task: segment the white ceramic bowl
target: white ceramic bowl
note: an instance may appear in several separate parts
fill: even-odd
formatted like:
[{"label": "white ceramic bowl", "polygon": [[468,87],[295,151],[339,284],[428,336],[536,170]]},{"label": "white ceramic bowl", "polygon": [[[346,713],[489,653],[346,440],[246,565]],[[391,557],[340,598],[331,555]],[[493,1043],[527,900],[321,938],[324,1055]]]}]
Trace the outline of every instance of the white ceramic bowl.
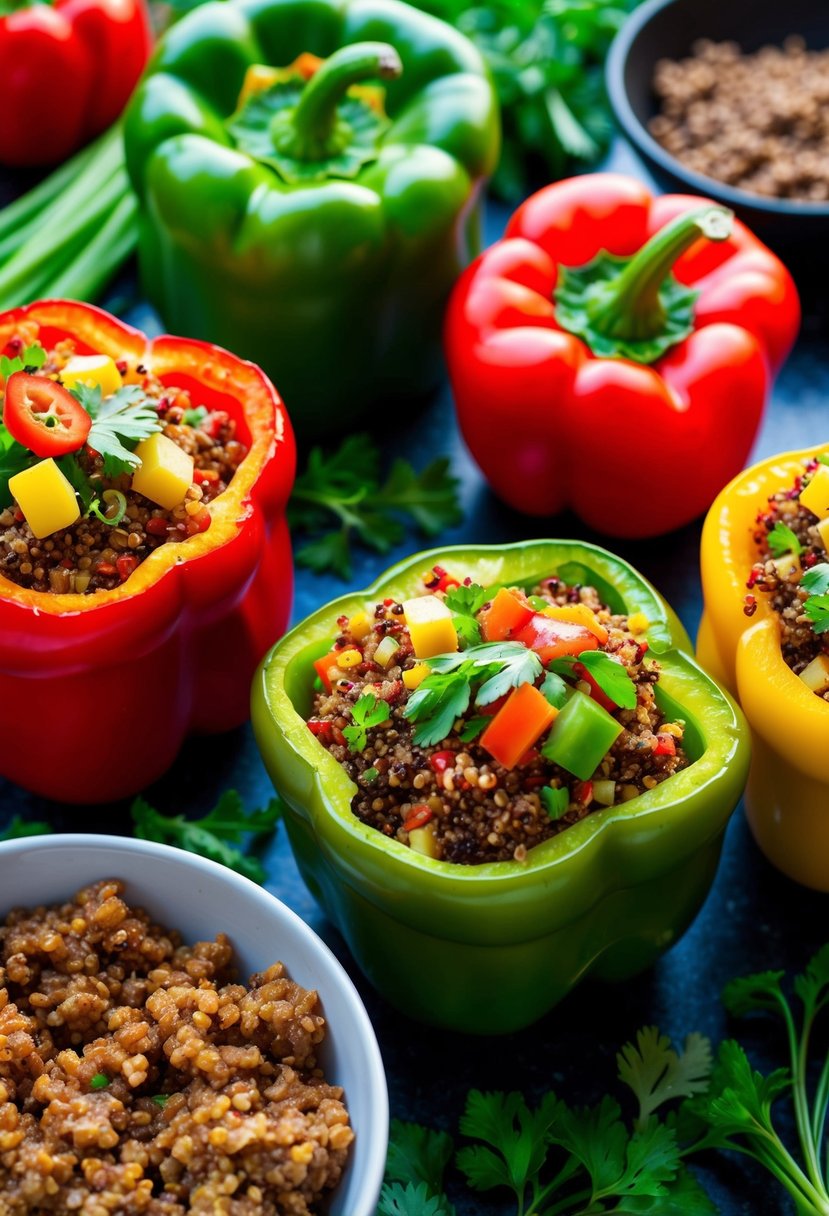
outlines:
[{"label": "white ceramic bowl", "polygon": [[329,1029],[319,1057],[327,1080],[342,1086],[356,1136],[346,1173],[330,1199],[328,1216],[373,1216],[382,1182],[388,1139],[388,1096],[381,1056],[370,1020],[353,984],[331,951],[295,913],[254,883],[213,862],[164,845],[107,835],[72,834],[20,839],[0,845],[0,920],[14,907],[57,903],[74,894],[77,889],[101,878],[116,877],[126,881],[126,899],[145,908],[162,925],[179,930],[186,942],[207,939],[222,931],[230,937],[242,978],[281,960],[293,981],[318,991]]}]

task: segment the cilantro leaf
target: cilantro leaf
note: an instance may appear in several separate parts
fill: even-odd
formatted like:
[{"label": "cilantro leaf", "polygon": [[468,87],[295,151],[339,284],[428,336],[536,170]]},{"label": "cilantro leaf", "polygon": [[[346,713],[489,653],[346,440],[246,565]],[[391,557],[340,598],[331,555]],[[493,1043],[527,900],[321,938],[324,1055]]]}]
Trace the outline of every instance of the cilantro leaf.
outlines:
[{"label": "cilantro leaf", "polygon": [[485,1191],[501,1185],[515,1192],[519,1207],[523,1211],[524,1194],[530,1180],[540,1172],[546,1158],[548,1138],[563,1109],[553,1093],[546,1094],[537,1108],[530,1110],[520,1093],[485,1093],[473,1089],[468,1095],[465,1110],[460,1122],[460,1130],[466,1136],[484,1143],[460,1149],[456,1158],[457,1164],[474,1190]]},{"label": "cilantro leaf", "polygon": [[8,431],[0,426],[0,509],[10,505],[13,499],[9,486],[10,479],[20,472],[32,466],[38,459],[29,450],[12,438]]},{"label": "cilantro leaf", "polygon": [[0,831],[0,841],[8,841],[33,836],[48,835],[54,832],[52,825],[43,821],[28,821],[17,813],[10,821],[4,830]]},{"label": "cilantro leaf", "polygon": [[461,520],[456,478],[450,474],[447,459],[439,458],[418,474],[406,460],[396,460],[384,484],[381,480],[379,451],[369,435],[350,435],[334,452],[326,454],[320,447],[312,449],[304,472],[297,478],[289,506],[289,519],[293,533],[307,533],[315,537],[297,550],[296,561],[320,574],[330,570],[347,579],[351,574],[351,547],[354,540],[383,554],[404,538],[404,521],[411,521],[422,532],[431,536]]},{"label": "cilantro leaf", "polygon": [[272,833],[281,814],[281,805],[278,799],[272,799],[265,808],[245,812],[239,793],[232,790],[224,793],[215,807],[199,819],[189,820],[182,814],[170,816],[158,812],[141,797],[134,800],[131,809],[135,837],[142,839],[167,843],[218,862],[258,883],[265,882],[266,870],[259,859],[248,854],[240,847],[249,836],[262,836]]},{"label": "cilantro leaf", "polygon": [[399,1182],[383,1185],[375,1216],[455,1216],[454,1209],[445,1195],[431,1193],[425,1183],[401,1185]]},{"label": "cilantro leaf", "polygon": [[567,699],[567,686],[561,676],[548,670],[542,683],[540,690],[551,705],[558,709],[562,708]]},{"label": "cilantro leaf", "polygon": [[625,666],[603,651],[593,650],[584,652],[578,656],[578,662],[584,666],[603,692],[620,708],[631,709],[635,708],[637,701],[636,688]]},{"label": "cilantro leaf", "polygon": [[782,970],[763,972],[735,978],[728,983],[722,993],[723,1002],[729,1012],[736,1016],[741,1016],[748,1012],[763,1010],[780,1011],[786,1000],[781,985],[785,974]]},{"label": "cilantro leaf", "polygon": [[137,385],[125,386],[106,398],[102,398],[100,385],[91,389],[87,386],[79,385],[70,390],[94,420],[87,439],[87,444],[102,456],[104,472],[107,478],[134,471],[141,462],[132,449],[139,442],[164,428],[154,405]]},{"label": "cilantro leaf", "polygon": [[481,628],[475,617],[489,598],[489,591],[476,584],[450,588],[445,597],[445,602],[454,615],[454,624],[459,636],[468,648],[481,643]]},{"label": "cilantro leaf", "polygon": [[655,1027],[643,1027],[637,1034],[635,1043],[626,1043],[617,1056],[620,1079],[631,1088],[639,1103],[638,1127],[645,1127],[660,1105],[678,1098],[687,1098],[706,1090],[710,1076],[712,1060],[710,1041],[699,1034],[688,1034],[683,1051],[677,1052],[671,1045],[670,1040]]},{"label": "cilantro leaf", "polygon": [[58,458],[56,463],[75,491],[80,501],[82,515],[87,514],[95,496],[95,492],[89,478],[80,464],[75,453],[71,453]]},{"label": "cilantro leaf", "polygon": [[769,532],[767,538],[769,550],[774,558],[779,558],[787,554],[791,553],[797,556],[802,552],[802,545],[793,530],[781,521],[777,521]]},{"label": "cilantro leaf", "polygon": [[829,563],[824,562],[816,565],[805,571],[801,579],[801,585],[809,595],[822,596],[829,592]]},{"label": "cilantro leaf", "polygon": [[811,621],[813,630],[817,634],[821,634],[829,630],[829,594],[811,596],[803,603],[803,614]]},{"label": "cilantro leaf", "polygon": [[467,743],[471,742],[479,736],[484,731],[491,721],[491,717],[479,715],[469,719],[458,733],[458,736],[462,742]]},{"label": "cilantro leaf", "polygon": [[17,356],[11,359],[7,356],[0,356],[0,375],[6,382],[11,375],[19,371],[37,372],[45,363],[47,358],[46,350],[38,343],[33,343],[26,347],[21,356]]},{"label": "cilantro leaf", "polygon": [[344,728],[343,733],[351,752],[362,752],[367,744],[367,731],[372,728],[388,720],[390,713],[390,707],[386,701],[378,699],[370,692],[360,697],[352,708],[352,724]]},{"label": "cilantro leaf", "polygon": [[489,677],[479,689],[475,699],[476,705],[483,706],[492,703],[513,689],[524,683],[532,683],[542,674],[543,666],[537,653],[516,643],[521,652],[511,655],[503,660],[503,667],[501,671]]},{"label": "cilantro leaf", "polygon": [[456,720],[462,717],[468,708],[471,695],[470,682],[462,672],[435,672],[424,679],[409,699],[404,710],[404,716],[417,724],[412,741],[419,747],[428,747],[448,737]]},{"label": "cilantro leaf", "polygon": [[795,992],[803,1003],[805,1018],[810,1022],[815,1015],[829,1003],[829,944],[826,944],[813,956],[803,973],[795,978],[794,985]]},{"label": "cilantro leaf", "polygon": [[556,788],[549,786],[543,786],[539,792],[542,801],[551,819],[558,820],[566,811],[570,802],[570,796],[569,791],[566,787]]},{"label": "cilantro leaf", "polygon": [[659,1195],[664,1193],[664,1183],[674,1178],[680,1167],[679,1151],[673,1130],[656,1121],[630,1135],[620,1117],[620,1107],[607,1095],[597,1106],[579,1111],[564,1110],[559,1117],[558,1140],[584,1167],[591,1180],[593,1200],[619,1195]]},{"label": "cilantro leaf", "polygon": [[392,1119],[390,1127],[390,1136],[385,1174],[386,1182],[415,1183],[424,1183],[431,1192],[440,1192],[443,1187],[443,1178],[454,1149],[452,1137],[446,1132],[433,1130],[418,1124]]},{"label": "cilantro leaf", "polygon": [[203,405],[198,407],[186,409],[183,414],[183,423],[194,428],[198,428],[208,415],[208,410]]}]

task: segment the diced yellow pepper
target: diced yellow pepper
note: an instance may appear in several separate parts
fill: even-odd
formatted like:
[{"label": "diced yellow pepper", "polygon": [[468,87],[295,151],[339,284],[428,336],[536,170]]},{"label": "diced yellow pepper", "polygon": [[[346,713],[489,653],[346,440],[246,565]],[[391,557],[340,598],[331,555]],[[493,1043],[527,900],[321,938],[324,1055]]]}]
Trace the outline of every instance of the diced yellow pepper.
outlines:
[{"label": "diced yellow pepper", "polygon": [[69,391],[80,384],[90,387],[100,386],[102,398],[117,392],[123,385],[123,379],[114,361],[110,356],[99,354],[73,356],[59,374],[62,383]]},{"label": "diced yellow pepper", "polygon": [[608,640],[608,631],[597,619],[596,614],[585,604],[569,604],[563,606],[553,605],[543,610],[542,615],[550,618],[581,625],[595,635],[602,645]]},{"label": "diced yellow pepper", "polygon": [[338,652],[337,662],[337,666],[344,670],[357,666],[362,662],[362,655],[358,649],[354,648],[348,648]]},{"label": "diced yellow pepper", "polygon": [[780,578],[786,580],[795,573],[799,575],[801,568],[800,558],[795,554],[790,552],[778,558],[772,560]]},{"label": "diced yellow pepper", "polygon": [[801,492],[799,496],[800,504],[813,513],[821,520],[829,516],[829,466],[820,464],[808,484]]},{"label": "diced yellow pepper", "polygon": [[193,480],[194,460],[167,436],[159,431],[137,445],[135,453],[142,463],[132,477],[132,489],[164,508],[170,510],[182,502]]},{"label": "diced yellow pepper", "polygon": [[829,686],[829,657],[824,654],[818,654],[800,673],[800,679],[814,692],[819,694],[824,692]]},{"label": "diced yellow pepper", "polygon": [[414,666],[402,672],[402,679],[405,686],[409,691],[414,691],[430,673],[430,669],[427,663],[416,663]]},{"label": "diced yellow pepper", "polygon": [[632,634],[636,636],[645,633],[649,627],[650,622],[644,613],[639,611],[630,615],[628,619],[628,626]]},{"label": "diced yellow pepper", "polygon": [[41,539],[70,526],[79,519],[81,512],[75,492],[70,483],[51,457],[9,478],[9,488],[35,537]]},{"label": "diced yellow pepper", "polygon": [[821,521],[817,526],[817,531],[824,549],[829,553],[829,518]]},{"label": "diced yellow pepper", "polygon": [[372,627],[370,618],[365,611],[360,610],[351,617],[348,623],[348,630],[355,639],[359,641],[365,638],[370,632]]},{"label": "diced yellow pepper", "polygon": [[423,855],[433,858],[437,857],[438,853],[437,839],[430,824],[423,827],[411,829],[408,834],[410,848]]},{"label": "diced yellow pepper", "polygon": [[403,602],[403,607],[415,655],[418,659],[428,658],[440,654],[458,651],[458,639],[451,611],[441,599],[433,595],[426,595]]}]

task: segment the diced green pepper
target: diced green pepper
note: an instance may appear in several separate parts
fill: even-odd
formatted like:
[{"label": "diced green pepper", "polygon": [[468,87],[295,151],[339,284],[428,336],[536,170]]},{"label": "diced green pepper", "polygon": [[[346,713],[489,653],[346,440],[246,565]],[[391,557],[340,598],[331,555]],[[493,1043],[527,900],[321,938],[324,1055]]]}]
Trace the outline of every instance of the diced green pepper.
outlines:
[{"label": "diced green pepper", "polygon": [[569,699],[555,720],[542,750],[543,756],[583,780],[588,780],[622,730],[621,724],[606,710],[590,697],[577,690]]}]

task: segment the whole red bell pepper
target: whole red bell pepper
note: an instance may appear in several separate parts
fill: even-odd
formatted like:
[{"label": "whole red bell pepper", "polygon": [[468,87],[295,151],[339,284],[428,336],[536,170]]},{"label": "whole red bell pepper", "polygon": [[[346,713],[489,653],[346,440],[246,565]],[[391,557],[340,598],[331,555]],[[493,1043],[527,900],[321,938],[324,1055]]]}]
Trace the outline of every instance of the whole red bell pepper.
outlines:
[{"label": "whole red bell pepper", "polygon": [[52,3],[24,2],[0,18],[0,163],[11,166],[44,165],[59,162],[114,122],[124,107],[146,63],[151,46],[151,30],[145,0],[56,0]]},{"label": "whole red bell pepper", "polygon": [[116,589],[88,594],[34,592],[0,576],[0,774],[25,788],[65,802],[95,803],[132,795],[162,774],[174,759],[187,733],[224,731],[248,718],[251,679],[257,662],[286,627],[292,598],[292,560],[285,510],[295,471],[295,444],[290,424],[275,388],[258,368],[210,344],[166,336],[152,340],[97,308],[72,302],[46,301],[0,315],[0,353],[19,332],[49,348],[69,336],[77,354],[104,353],[121,362],[127,382],[151,372],[165,384],[189,390],[193,401],[211,410],[227,410],[248,450],[226,490],[210,503],[210,528],[179,542],[161,545]]},{"label": "whole red bell pepper", "polygon": [[450,300],[445,333],[446,353],[461,431],[471,452],[494,491],[510,505],[529,514],[548,515],[570,506],[591,526],[610,535],[634,538],[662,534],[697,517],[745,463],[759,426],[770,382],[793,344],[800,320],[799,300],[791,277],[780,261],[726,210],[687,196],[654,197],[638,182],[616,174],[587,175],[549,186],[528,199],[509,221],[504,239],[487,250],[461,277]]}]

